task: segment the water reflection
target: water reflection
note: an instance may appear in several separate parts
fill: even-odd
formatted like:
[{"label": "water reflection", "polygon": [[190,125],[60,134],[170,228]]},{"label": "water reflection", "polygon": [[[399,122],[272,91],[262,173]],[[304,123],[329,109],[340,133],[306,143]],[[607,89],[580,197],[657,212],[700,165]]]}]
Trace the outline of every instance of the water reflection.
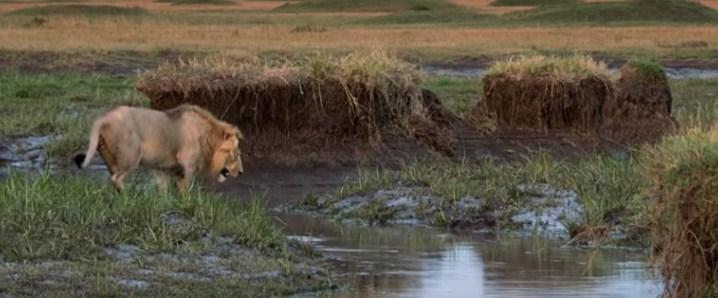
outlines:
[{"label": "water reflection", "polygon": [[331,258],[336,271],[343,272],[352,286],[351,290],[330,294],[331,297],[571,297],[657,297],[660,287],[647,273],[644,265],[645,255],[623,250],[603,250],[593,251],[561,247],[559,242],[536,239],[495,239],[472,235],[456,235],[429,228],[403,227],[363,227],[339,225],[331,222],[300,216],[281,215],[281,224],[290,234],[311,236],[304,239]]}]

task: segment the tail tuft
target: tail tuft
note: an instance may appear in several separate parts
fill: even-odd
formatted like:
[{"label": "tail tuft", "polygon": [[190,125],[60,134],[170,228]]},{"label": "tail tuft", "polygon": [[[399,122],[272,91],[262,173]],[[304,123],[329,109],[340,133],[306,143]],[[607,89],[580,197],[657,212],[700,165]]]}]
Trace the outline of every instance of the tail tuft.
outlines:
[{"label": "tail tuft", "polygon": [[78,168],[82,169],[82,166],[85,160],[86,156],[85,154],[77,154],[73,159]]}]

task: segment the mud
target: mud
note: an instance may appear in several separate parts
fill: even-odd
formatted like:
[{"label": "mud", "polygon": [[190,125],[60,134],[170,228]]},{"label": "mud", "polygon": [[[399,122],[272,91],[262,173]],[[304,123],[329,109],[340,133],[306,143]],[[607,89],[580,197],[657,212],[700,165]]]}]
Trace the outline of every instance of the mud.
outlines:
[{"label": "mud", "polygon": [[[37,169],[45,167],[48,163],[48,157],[45,148],[54,138],[50,136],[30,136],[32,137],[10,138],[0,138],[0,169],[17,168],[22,169]],[[1,169],[0,172],[5,171]]]},{"label": "mud", "polygon": [[522,199],[521,208],[497,208],[489,204],[485,204],[482,198],[468,196],[453,202],[434,196],[428,188],[417,186],[399,186],[387,189],[382,189],[365,194],[358,194],[339,197],[333,194],[318,197],[308,196],[301,202],[276,208],[279,212],[297,212],[355,224],[387,225],[437,226],[457,230],[466,230],[483,233],[494,233],[498,231],[497,221],[503,219],[502,228],[511,227],[509,231],[522,235],[539,235],[543,237],[563,239],[571,238],[568,224],[580,222],[583,211],[576,192],[569,190],[557,189],[549,185],[540,184],[536,185],[516,185],[516,192]]}]

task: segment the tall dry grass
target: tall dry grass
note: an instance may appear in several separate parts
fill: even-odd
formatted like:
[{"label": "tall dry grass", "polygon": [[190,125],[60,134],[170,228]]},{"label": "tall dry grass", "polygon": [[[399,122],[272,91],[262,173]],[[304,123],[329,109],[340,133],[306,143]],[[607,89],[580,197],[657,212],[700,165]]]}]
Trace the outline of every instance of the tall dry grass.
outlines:
[{"label": "tall dry grass", "polygon": [[111,49],[136,49],[141,50],[161,48],[212,49],[234,51],[296,50],[322,48],[356,49],[369,48],[404,49],[450,49],[473,50],[488,54],[501,54],[537,50],[614,51],[618,52],[647,51],[658,54],[675,54],[675,48],[665,46],[699,40],[708,42],[708,47],[701,50],[710,50],[718,47],[712,40],[718,40],[718,27],[707,26],[685,27],[652,26],[640,27],[510,28],[376,28],[338,27],[319,33],[302,33],[292,32],[293,26],[261,25],[222,25],[182,24],[159,18],[143,18],[137,19],[118,17],[114,18],[92,19],[77,17],[50,18],[43,26],[27,27],[19,23],[0,26],[0,40],[4,41],[0,47],[5,49],[36,50]]}]

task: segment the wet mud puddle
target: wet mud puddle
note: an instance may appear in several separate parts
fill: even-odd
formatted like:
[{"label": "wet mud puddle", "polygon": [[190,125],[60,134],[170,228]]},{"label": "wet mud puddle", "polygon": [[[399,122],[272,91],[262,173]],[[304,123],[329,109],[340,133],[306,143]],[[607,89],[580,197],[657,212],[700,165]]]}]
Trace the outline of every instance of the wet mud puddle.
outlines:
[{"label": "wet mud puddle", "polygon": [[337,273],[348,280],[349,289],[327,294],[331,297],[577,297],[656,297],[660,291],[659,282],[646,271],[646,254],[620,249],[591,250],[561,247],[560,241],[525,238],[489,238],[474,234],[458,235],[435,229],[411,226],[377,227],[342,225],[333,222],[304,215],[278,214],[275,220],[293,237],[310,244],[329,258]]}]

